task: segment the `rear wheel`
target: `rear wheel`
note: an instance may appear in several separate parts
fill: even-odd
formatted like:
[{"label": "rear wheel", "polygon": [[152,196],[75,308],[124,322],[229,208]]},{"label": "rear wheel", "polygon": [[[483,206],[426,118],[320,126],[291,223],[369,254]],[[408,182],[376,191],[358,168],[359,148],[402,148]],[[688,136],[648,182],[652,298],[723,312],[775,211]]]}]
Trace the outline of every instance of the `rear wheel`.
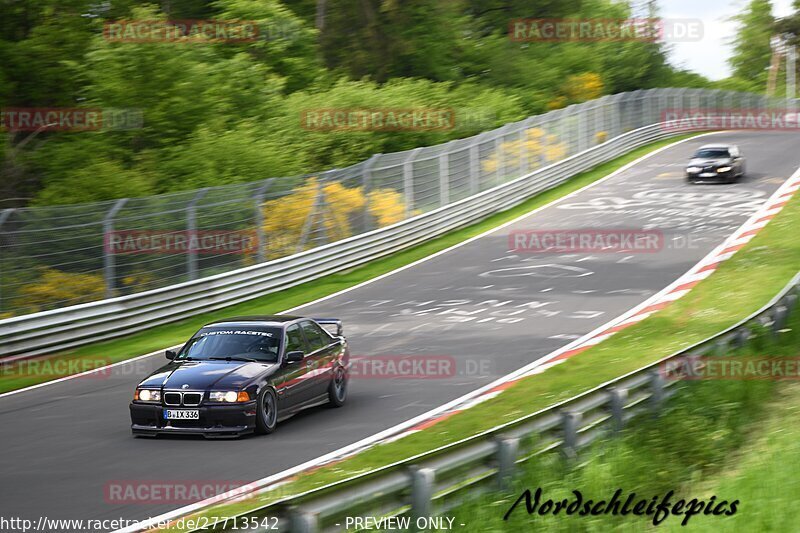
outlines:
[{"label": "rear wheel", "polygon": [[345,402],[347,395],[347,375],[345,369],[339,365],[334,371],[328,390],[329,402],[335,407],[341,407]]},{"label": "rear wheel", "polygon": [[257,403],[256,426],[256,433],[261,434],[267,434],[271,433],[275,430],[277,423],[277,401],[274,392],[270,389],[264,389]]}]

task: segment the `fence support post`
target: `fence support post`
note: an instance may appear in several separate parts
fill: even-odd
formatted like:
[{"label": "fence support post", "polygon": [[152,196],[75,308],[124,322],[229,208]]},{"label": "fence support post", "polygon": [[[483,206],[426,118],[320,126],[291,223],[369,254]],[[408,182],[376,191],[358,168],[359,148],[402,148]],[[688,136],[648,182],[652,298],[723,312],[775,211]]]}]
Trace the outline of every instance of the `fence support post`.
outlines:
[{"label": "fence support post", "polygon": [[254,196],[255,222],[257,243],[257,259],[260,264],[266,261],[266,234],[264,228],[264,219],[263,206],[266,192],[268,191],[275,179],[273,178],[267,180],[260,186],[256,190]]},{"label": "fence support post", "polygon": [[[317,183],[317,193],[314,202],[301,230],[301,235],[296,248],[295,253],[298,253],[304,250],[307,241],[312,231],[318,213],[323,209],[324,199],[324,191],[322,182],[321,181]],[[324,226],[324,216],[323,218],[323,228]]]},{"label": "fence support post", "polygon": [[372,170],[379,157],[383,154],[377,153],[370,157],[363,166],[362,173],[362,188],[365,200],[363,211],[362,231],[365,232],[371,230],[373,225],[370,215],[370,200],[369,195],[372,189]]},{"label": "fence support post", "polygon": [[449,204],[449,158],[450,152],[446,150],[438,156],[439,170],[439,181],[440,203],[440,207]]},{"label": "fence support post", "polygon": [[196,193],[194,197],[189,203],[186,208],[186,224],[189,241],[189,246],[187,250],[187,261],[186,265],[187,271],[187,276],[189,280],[197,279],[198,270],[197,263],[197,251],[192,245],[192,241],[196,236],[197,231],[196,222],[196,208],[197,204],[207,193],[210,188],[203,188]]},{"label": "fence support post", "polygon": [[529,118],[522,122],[522,125],[518,132],[519,140],[518,139],[519,157],[519,171],[518,169],[519,176],[523,176],[527,174],[530,167],[529,156],[527,148],[527,134],[529,127]]},{"label": "fence support post", "polygon": [[505,173],[505,159],[502,148],[503,144],[502,140],[504,135],[501,133],[494,138],[494,147],[496,160],[495,179],[495,185],[502,183]]},{"label": "fence support post", "polygon": [[434,491],[435,470],[428,468],[423,468],[413,467],[411,470],[411,513],[413,517],[418,518],[431,516],[433,489]]},{"label": "fence support post", "polygon": [[469,148],[469,168],[470,190],[471,195],[479,192],[480,188],[480,167],[479,144],[480,135],[477,135],[474,139]]},{"label": "fence support post", "polygon": [[114,297],[116,290],[116,266],[114,254],[110,248],[109,236],[114,230],[114,219],[119,212],[128,200],[126,197],[122,199],[117,200],[104,217],[103,222],[103,239],[104,243],[103,250],[104,266],[103,271],[104,275],[106,298],[110,298]]},{"label": "fence support post", "polygon": [[410,152],[408,156],[403,163],[403,175],[405,207],[405,214],[406,218],[410,218],[412,216],[414,209],[414,192],[413,169],[413,161],[417,154],[421,148],[416,148]]},{"label": "fence support post", "polygon": [[[15,210],[15,208],[8,208],[1,211],[0,214],[0,230],[2,227]],[[2,284],[3,280],[1,274],[0,277],[0,313],[4,312],[3,311],[2,300]],[[2,273],[3,263],[0,259],[0,274]],[[0,246],[2,246],[2,241],[0,241]]]},{"label": "fence support post", "polygon": [[625,401],[627,398],[627,390],[615,387],[609,390],[610,406],[613,432],[618,433],[624,428],[625,422],[625,411],[624,413]]},{"label": "fence support post", "polygon": [[515,472],[519,446],[519,439],[512,437],[506,437],[497,440],[497,463],[498,467],[497,478],[498,486],[501,490],[508,488]]}]

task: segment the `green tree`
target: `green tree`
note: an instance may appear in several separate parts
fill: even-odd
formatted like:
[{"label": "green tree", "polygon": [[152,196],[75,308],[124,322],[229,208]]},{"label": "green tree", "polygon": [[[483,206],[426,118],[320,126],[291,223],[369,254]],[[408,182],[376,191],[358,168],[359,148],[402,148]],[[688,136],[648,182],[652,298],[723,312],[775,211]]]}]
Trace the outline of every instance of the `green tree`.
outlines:
[{"label": "green tree", "polygon": [[747,80],[749,87],[753,90],[763,91],[767,80],[767,70],[770,64],[771,52],[770,40],[775,32],[774,27],[775,20],[772,14],[772,7],[769,0],[752,0],[741,14],[732,17],[739,24],[733,42],[733,54],[729,61],[733,77],[742,80]]}]

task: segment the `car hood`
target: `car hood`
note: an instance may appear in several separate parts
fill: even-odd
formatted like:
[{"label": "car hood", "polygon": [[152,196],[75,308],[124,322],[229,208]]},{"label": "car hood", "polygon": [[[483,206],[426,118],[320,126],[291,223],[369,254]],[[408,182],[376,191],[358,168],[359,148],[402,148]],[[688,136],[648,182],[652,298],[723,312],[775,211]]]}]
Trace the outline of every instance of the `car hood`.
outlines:
[{"label": "car hood", "polygon": [[724,165],[728,165],[732,163],[732,160],[729,158],[694,158],[689,161],[688,166],[705,166]]},{"label": "car hood", "polygon": [[176,390],[187,389],[196,390],[219,389],[230,389],[234,390],[243,388],[258,376],[272,373],[278,368],[278,364],[232,361],[186,361],[182,362],[171,362],[157,370],[140,383],[139,387],[150,387]]}]

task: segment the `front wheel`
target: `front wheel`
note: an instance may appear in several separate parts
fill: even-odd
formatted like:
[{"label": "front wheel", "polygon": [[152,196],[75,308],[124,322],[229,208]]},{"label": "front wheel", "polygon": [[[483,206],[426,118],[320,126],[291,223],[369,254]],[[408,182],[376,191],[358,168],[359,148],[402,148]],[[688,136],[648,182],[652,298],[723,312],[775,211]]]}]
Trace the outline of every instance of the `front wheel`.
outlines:
[{"label": "front wheel", "polygon": [[345,369],[340,366],[335,368],[328,390],[329,400],[332,406],[337,407],[343,406],[345,402],[347,394],[347,375]]},{"label": "front wheel", "polygon": [[275,430],[277,423],[277,400],[274,392],[270,389],[264,389],[257,403],[256,426],[256,433],[261,434],[267,434],[271,433]]}]

